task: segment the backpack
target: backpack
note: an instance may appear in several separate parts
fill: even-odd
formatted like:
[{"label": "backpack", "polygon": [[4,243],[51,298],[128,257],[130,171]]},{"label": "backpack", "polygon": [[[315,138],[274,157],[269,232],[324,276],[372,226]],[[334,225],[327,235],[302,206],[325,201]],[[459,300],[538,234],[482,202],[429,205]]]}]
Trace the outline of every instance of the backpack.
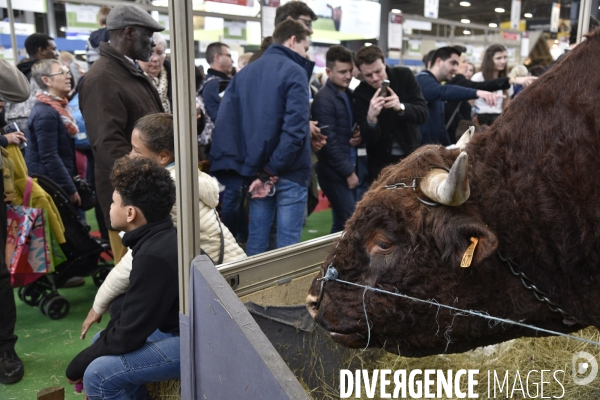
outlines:
[{"label": "backpack", "polygon": [[204,102],[202,93],[205,86],[210,81],[218,78],[217,76],[213,75],[204,80],[201,84],[197,92],[196,101],[200,109],[202,114],[202,118],[204,122],[204,127],[201,132],[198,133],[198,145],[202,145],[204,146],[210,144],[212,141],[212,136],[215,125],[211,118],[206,111],[206,107]]}]

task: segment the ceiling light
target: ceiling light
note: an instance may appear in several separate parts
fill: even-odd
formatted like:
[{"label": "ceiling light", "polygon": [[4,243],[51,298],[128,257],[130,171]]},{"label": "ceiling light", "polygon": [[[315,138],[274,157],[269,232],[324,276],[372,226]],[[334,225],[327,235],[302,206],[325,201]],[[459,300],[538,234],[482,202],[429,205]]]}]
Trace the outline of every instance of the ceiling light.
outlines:
[{"label": "ceiling light", "polygon": [[468,30],[464,30],[463,33],[465,35],[470,35],[471,33],[472,32]]},{"label": "ceiling light", "polygon": [[531,18],[534,16],[530,13],[525,13],[524,16],[526,18]]},{"label": "ceiling light", "polygon": [[371,45],[373,44],[368,42],[363,45],[366,47],[373,46]]},{"label": "ceiling light", "polygon": [[559,40],[555,40],[554,43],[557,44],[559,43]]},{"label": "ceiling light", "polygon": [[499,8],[495,8],[495,12],[502,13],[506,12],[505,11],[505,9],[503,8],[497,7]]},{"label": "ceiling light", "polygon": [[392,9],[391,12],[395,14],[397,14],[401,13],[401,10],[399,9]]},{"label": "ceiling light", "polygon": [[471,6],[471,3],[467,1],[462,1],[458,4],[460,4],[460,6],[467,7]]},{"label": "ceiling light", "polygon": [[489,27],[496,28],[499,26],[495,23],[489,23],[489,25],[488,23]]},{"label": "ceiling light", "polygon": [[461,23],[468,24],[470,23],[470,20],[468,19],[461,19]]}]

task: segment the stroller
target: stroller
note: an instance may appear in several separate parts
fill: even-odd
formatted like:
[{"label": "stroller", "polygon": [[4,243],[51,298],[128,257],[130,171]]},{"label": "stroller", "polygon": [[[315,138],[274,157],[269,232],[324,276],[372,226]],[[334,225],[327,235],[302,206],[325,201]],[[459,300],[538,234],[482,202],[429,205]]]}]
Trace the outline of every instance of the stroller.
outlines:
[{"label": "stroller", "polygon": [[57,288],[62,286],[67,280],[75,276],[92,276],[95,285],[100,286],[112,268],[113,264],[108,262],[113,258],[108,241],[93,237],[89,233],[90,227],[81,221],[75,208],[70,201],[68,195],[53,181],[47,177],[39,175],[34,175],[38,183],[53,199],[64,224],[66,243],[60,245],[67,259],[56,267],[54,272],[43,276],[34,282],[18,289],[18,296],[22,301],[31,306],[38,306],[42,313],[52,319],[61,319],[68,314],[70,307],[69,301],[58,293]]}]

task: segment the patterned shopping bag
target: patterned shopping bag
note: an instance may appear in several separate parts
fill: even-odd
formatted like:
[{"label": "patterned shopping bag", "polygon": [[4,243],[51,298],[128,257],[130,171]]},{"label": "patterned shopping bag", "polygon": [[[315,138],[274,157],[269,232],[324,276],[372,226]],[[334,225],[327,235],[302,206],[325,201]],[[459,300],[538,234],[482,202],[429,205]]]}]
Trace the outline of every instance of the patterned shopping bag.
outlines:
[{"label": "patterned shopping bag", "polygon": [[49,244],[46,240],[44,210],[30,207],[31,201],[32,179],[28,178],[23,197],[23,206],[7,205],[7,229],[6,252],[6,263],[11,275],[11,282],[14,287],[27,285],[52,270],[52,261],[51,254],[48,249]]}]

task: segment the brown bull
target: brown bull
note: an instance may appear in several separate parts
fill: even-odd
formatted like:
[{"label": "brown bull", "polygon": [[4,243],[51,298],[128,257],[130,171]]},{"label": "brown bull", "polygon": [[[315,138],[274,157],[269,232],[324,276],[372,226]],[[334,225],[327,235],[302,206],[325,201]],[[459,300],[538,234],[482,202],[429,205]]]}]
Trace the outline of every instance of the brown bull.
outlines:
[{"label": "brown bull", "polygon": [[[507,111],[491,128],[473,137],[463,152],[438,146],[423,146],[399,164],[385,169],[357,207],[342,237],[323,265],[322,277],[330,263],[338,270],[340,279],[468,310],[474,310],[560,332],[572,332],[589,325],[600,326],[600,158],[600,31],[595,31],[556,66],[515,98]],[[454,353],[523,336],[543,336],[541,332],[508,324],[502,324],[398,297],[369,291],[339,282],[314,280],[306,303],[314,319],[338,341],[350,347],[363,347],[367,345],[382,347],[391,352],[416,357],[446,352]],[[547,298],[567,314],[553,311],[523,285],[500,255],[513,261],[513,269],[526,275]],[[460,266],[472,238],[478,239],[470,265],[467,269]],[[407,187],[387,188],[403,182]]]}]

